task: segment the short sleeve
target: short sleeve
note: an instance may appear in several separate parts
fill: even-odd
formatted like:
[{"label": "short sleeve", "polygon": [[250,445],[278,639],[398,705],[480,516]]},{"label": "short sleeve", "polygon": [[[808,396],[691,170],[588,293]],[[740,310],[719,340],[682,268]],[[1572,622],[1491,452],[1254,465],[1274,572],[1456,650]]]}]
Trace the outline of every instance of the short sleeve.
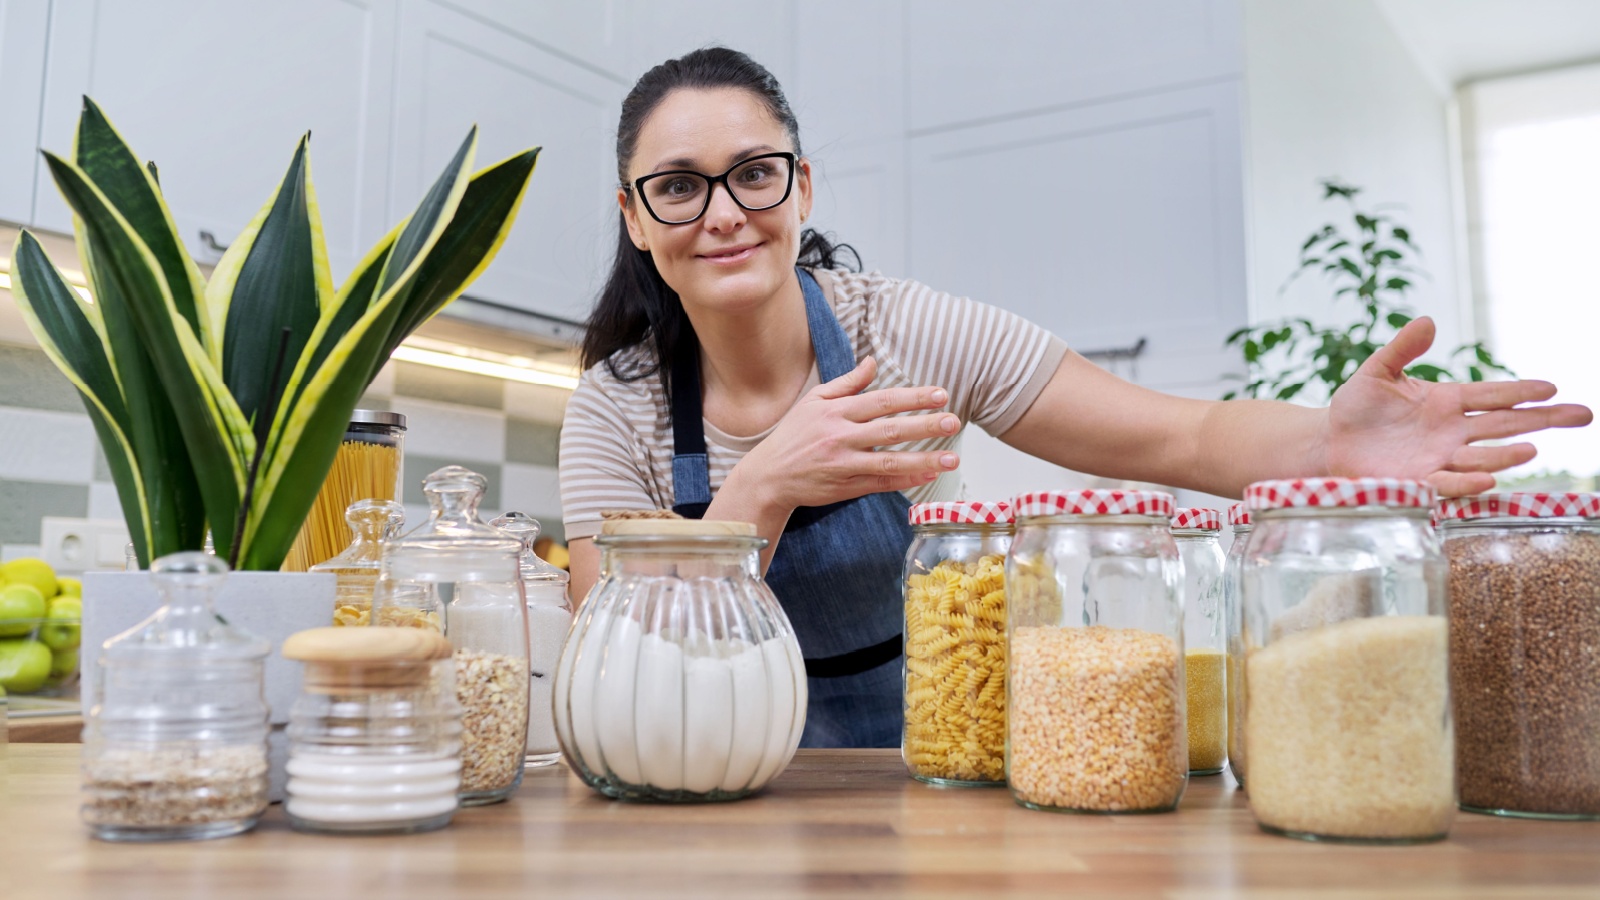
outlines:
[{"label": "short sleeve", "polygon": [[656,507],[648,488],[646,475],[635,452],[632,431],[622,410],[593,379],[591,372],[584,375],[567,405],[560,441],[559,472],[564,524],[568,540],[599,535],[605,511],[624,509],[648,509]]}]

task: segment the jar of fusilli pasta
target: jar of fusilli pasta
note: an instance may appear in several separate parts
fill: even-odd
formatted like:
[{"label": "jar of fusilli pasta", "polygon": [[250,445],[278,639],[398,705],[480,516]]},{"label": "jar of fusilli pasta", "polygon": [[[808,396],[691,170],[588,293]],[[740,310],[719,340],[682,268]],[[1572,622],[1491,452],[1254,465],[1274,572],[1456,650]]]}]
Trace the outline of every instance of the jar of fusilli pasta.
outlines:
[{"label": "jar of fusilli pasta", "polygon": [[994,786],[1004,785],[1005,695],[1005,607],[1004,566],[1012,535],[1012,519],[1009,502],[922,502],[909,511],[914,534],[905,565],[905,722],[901,752],[911,775],[918,780],[941,785]]},{"label": "jar of fusilli pasta", "polygon": [[1175,809],[1187,784],[1189,765],[1185,714],[1182,567],[1169,526],[1175,503],[1170,493],[1134,490],[1076,490],[1022,494],[1014,500],[1015,534],[1007,563],[1007,782],[1016,801],[1027,808],[1096,813],[1157,812]]}]

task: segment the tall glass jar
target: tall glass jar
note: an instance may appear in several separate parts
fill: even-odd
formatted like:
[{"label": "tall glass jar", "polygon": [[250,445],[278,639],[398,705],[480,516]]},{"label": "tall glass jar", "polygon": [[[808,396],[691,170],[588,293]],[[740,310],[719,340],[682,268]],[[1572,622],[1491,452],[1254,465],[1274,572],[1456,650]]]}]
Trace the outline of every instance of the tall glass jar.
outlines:
[{"label": "tall glass jar", "polygon": [[568,593],[569,573],[541,559],[533,550],[541,529],[538,520],[523,513],[514,511],[492,520],[490,524],[517,538],[522,544],[520,564],[527,609],[530,661],[530,709],[525,766],[539,767],[553,764],[561,759],[560,747],[555,735],[553,705],[553,675],[573,616]]},{"label": "tall glass jar", "polygon": [[901,753],[911,775],[921,781],[946,785],[1003,785],[1005,732],[1005,558],[1014,532],[1009,502],[964,501],[915,504],[909,514],[914,536],[905,562],[905,720]]},{"label": "tall glass jar", "polygon": [[601,552],[600,578],[579,609],[555,673],[556,733],[570,766],[586,784],[608,797],[687,802],[734,800],[758,791],[785,768],[798,746],[805,721],[808,695],[804,663],[791,624],[760,574],[759,553],[766,543],[747,522],[646,519],[607,521],[596,543]]},{"label": "tall glass jar", "polygon": [[1201,508],[1180,508],[1172,520],[1172,532],[1184,570],[1183,592],[1187,729],[1190,775],[1210,775],[1221,773],[1227,754],[1226,686],[1226,622],[1223,598],[1223,555],[1220,545],[1221,515],[1217,510]]},{"label": "tall glass jar", "polygon": [[283,566],[284,571],[306,571],[338,554],[346,541],[345,514],[350,505],[362,499],[398,500],[403,479],[403,452],[406,418],[403,414],[379,410],[354,410],[339,450]]},{"label": "tall glass jar", "polygon": [[96,671],[96,702],[89,712],[84,729],[82,817],[96,838],[113,841],[145,841],[220,837],[247,831],[268,806],[267,707],[262,687],[268,642],[232,628],[215,613],[212,599],[229,572],[224,561],[201,552],[184,552],[156,559],[149,570],[164,603],[152,616],[104,644]]},{"label": "tall glass jar", "polygon": [[1175,809],[1186,787],[1189,765],[1185,719],[1181,562],[1168,526],[1175,506],[1170,493],[1128,490],[1081,490],[1022,494],[1013,501],[1017,529],[1007,563],[1008,717],[1007,772],[1011,792],[1019,804],[1034,809],[1103,813],[1156,812]]},{"label": "tall glass jar", "polygon": [[451,645],[442,635],[427,629],[326,627],[299,632],[286,639],[281,651],[284,658],[304,662],[303,692],[292,708],[287,732],[290,739],[286,810],[291,826],[300,831],[340,833],[409,833],[436,829],[448,824],[457,808],[461,765],[461,708],[456,699]]},{"label": "tall glass jar", "polygon": [[1326,478],[1256,483],[1245,491],[1256,524],[1243,568],[1247,661],[1245,723],[1251,809],[1263,830],[1308,839],[1398,843],[1438,840],[1448,832],[1455,811],[1454,750],[1448,679],[1445,563],[1428,517],[1435,493],[1423,482],[1375,478]]},{"label": "tall glass jar", "polygon": [[1451,688],[1456,719],[1456,757],[1462,810],[1533,818],[1600,819],[1600,576],[1600,495],[1584,493],[1510,493],[1446,500],[1440,505],[1440,530],[1449,567]]},{"label": "tall glass jar", "polygon": [[527,736],[530,686],[526,609],[520,571],[521,542],[481,521],[477,511],[487,484],[483,476],[458,466],[449,466],[431,473],[422,485],[431,507],[429,521],[387,545],[374,598],[374,624],[429,627],[435,622],[454,647],[455,679],[464,724],[460,799],[465,806],[504,801],[520,783]]},{"label": "tall glass jar", "polygon": [[333,613],[333,626],[359,626],[369,624],[373,595],[380,571],[383,542],[394,537],[404,524],[404,510],[402,505],[392,500],[364,499],[351,504],[345,515],[352,537],[352,543],[337,556],[311,567],[312,572],[332,572],[336,579],[335,606]]},{"label": "tall glass jar", "polygon": [[1243,738],[1244,676],[1245,650],[1242,595],[1242,569],[1252,528],[1249,509],[1241,502],[1230,506],[1228,520],[1232,533],[1232,540],[1224,562],[1224,620],[1226,632],[1227,670],[1227,758],[1229,770],[1241,788],[1245,786],[1246,759]]}]

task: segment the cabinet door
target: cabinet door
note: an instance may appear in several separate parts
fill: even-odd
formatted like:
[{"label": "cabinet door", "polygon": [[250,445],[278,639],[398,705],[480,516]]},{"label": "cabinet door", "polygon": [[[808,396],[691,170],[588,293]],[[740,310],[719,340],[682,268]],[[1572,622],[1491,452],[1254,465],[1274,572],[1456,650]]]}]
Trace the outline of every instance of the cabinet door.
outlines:
[{"label": "cabinet door", "polygon": [[[32,224],[36,183],[41,168],[37,153],[40,113],[40,100],[45,68],[45,51],[52,3],[35,0],[0,0],[0,90],[4,90],[4,127],[0,129],[0,219],[25,225]],[[9,255],[10,247],[0,248],[0,255]]]},{"label": "cabinet door", "polygon": [[[163,188],[183,239],[197,259],[214,262],[219,254],[200,240],[202,230],[226,244],[250,221],[283,176],[300,135],[310,129],[312,169],[336,280],[387,230],[383,207],[396,9],[390,0],[279,0],[269,3],[216,3],[203,0],[143,0],[139,3],[101,2],[58,3],[51,29],[41,144],[59,154],[70,151],[81,95],[91,96],[106,112],[138,154],[157,163]],[[70,214],[58,195],[41,184],[35,218],[41,227],[70,231]]]}]

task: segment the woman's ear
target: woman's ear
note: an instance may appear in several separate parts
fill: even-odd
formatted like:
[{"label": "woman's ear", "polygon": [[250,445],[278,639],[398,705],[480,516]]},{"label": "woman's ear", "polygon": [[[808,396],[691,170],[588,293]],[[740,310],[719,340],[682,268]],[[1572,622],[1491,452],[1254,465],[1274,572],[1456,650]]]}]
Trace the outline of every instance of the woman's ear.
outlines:
[{"label": "woman's ear", "polygon": [[648,243],[641,226],[636,209],[629,202],[630,195],[627,191],[619,188],[617,192],[617,201],[625,222],[631,242],[640,250],[648,252]]},{"label": "woman's ear", "polygon": [[808,158],[802,157],[796,162],[796,186],[798,191],[800,222],[804,223],[810,216],[812,209],[813,197],[811,179],[811,166]]}]

